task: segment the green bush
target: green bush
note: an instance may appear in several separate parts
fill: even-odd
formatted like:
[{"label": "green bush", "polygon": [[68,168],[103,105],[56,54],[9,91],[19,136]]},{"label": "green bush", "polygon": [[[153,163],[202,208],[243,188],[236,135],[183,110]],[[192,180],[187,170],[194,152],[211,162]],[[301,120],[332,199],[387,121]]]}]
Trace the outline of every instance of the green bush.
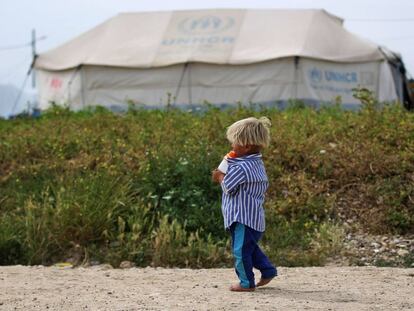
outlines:
[{"label": "green bush", "polygon": [[102,108],[74,112],[56,105],[38,119],[0,120],[0,264],[48,264],[70,258],[78,263],[97,260],[118,264],[123,260],[131,260],[142,266],[151,265],[190,267],[211,267],[231,264],[229,236],[224,230],[220,207],[221,188],[211,183],[210,174],[230,147],[225,138],[225,127],[244,117],[267,115],[272,121],[272,145],[263,153],[270,184],[265,205],[267,228],[262,245],[278,265],[320,265],[339,250],[342,233],[338,216],[358,218],[361,228],[373,233],[414,233],[414,116],[394,104],[380,109],[369,93],[363,92],[359,95],[365,106],[360,112],[342,111],[338,105],[314,110],[295,102],[285,111],[241,106],[226,110],[209,107],[204,113],[195,114],[173,109],[153,111],[134,109],[123,115],[116,115]]}]

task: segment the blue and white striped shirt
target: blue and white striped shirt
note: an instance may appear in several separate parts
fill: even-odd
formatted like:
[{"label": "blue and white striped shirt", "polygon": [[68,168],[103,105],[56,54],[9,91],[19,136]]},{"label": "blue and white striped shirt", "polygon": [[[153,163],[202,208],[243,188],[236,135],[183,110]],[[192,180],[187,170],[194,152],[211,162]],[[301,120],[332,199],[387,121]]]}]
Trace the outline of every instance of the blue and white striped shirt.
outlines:
[{"label": "blue and white striped shirt", "polygon": [[223,192],[222,201],[222,210],[225,228],[228,229],[233,222],[238,222],[247,226],[257,231],[264,232],[265,228],[265,218],[263,205],[265,197],[265,193],[268,187],[268,181],[261,154],[252,154],[243,157],[227,159],[229,166],[226,174],[221,184]]}]

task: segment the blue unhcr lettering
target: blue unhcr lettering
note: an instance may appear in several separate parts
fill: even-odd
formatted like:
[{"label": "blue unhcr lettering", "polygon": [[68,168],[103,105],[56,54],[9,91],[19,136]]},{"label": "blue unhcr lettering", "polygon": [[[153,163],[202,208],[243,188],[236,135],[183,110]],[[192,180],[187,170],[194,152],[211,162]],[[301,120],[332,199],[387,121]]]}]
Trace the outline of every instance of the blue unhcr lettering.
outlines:
[{"label": "blue unhcr lettering", "polygon": [[325,80],[328,81],[344,82],[349,83],[357,83],[357,74],[354,72],[338,72],[330,71],[326,71],[324,72],[325,76]]}]

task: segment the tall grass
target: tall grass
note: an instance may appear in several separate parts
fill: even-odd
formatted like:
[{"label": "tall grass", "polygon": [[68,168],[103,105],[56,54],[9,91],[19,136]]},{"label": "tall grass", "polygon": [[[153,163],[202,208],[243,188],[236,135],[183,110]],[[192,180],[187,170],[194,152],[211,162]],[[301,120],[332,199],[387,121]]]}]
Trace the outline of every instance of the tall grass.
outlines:
[{"label": "tall grass", "polygon": [[178,110],[150,111],[131,109],[126,115],[116,115],[102,108],[77,112],[54,106],[38,119],[0,120],[0,264],[46,264],[69,259],[79,263],[96,260],[117,265],[123,260],[130,260],[141,266],[217,267],[231,265],[228,236],[224,229],[220,208],[221,189],[210,182],[210,173],[230,147],[224,136],[226,127],[242,117],[267,115],[272,121],[272,145],[263,154],[270,182],[265,208],[267,225],[263,246],[278,265],[321,265],[330,256],[339,252],[343,233],[338,215],[356,218],[363,229],[373,233],[414,233],[414,116],[395,105],[373,110],[369,94],[357,94],[366,107],[358,112],[343,111],[337,106],[315,110],[296,105],[284,111],[242,107],[221,111],[212,107],[202,114],[193,114]]}]

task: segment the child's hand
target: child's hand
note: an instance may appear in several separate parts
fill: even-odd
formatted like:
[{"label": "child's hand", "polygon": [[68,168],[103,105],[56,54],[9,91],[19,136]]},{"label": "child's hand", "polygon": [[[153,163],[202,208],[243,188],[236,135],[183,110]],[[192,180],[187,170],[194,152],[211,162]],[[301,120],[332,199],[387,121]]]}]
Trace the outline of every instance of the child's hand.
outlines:
[{"label": "child's hand", "polygon": [[217,183],[221,183],[225,175],[225,174],[217,169],[216,169],[212,171],[212,181]]}]

